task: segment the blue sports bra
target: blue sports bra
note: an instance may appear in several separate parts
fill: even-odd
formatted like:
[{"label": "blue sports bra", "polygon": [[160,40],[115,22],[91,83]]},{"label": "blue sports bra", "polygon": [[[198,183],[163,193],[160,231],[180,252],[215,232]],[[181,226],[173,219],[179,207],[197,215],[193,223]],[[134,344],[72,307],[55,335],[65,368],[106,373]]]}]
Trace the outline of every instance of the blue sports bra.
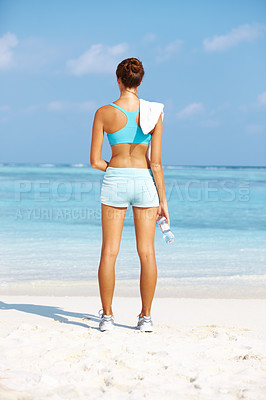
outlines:
[{"label": "blue sports bra", "polygon": [[117,108],[123,112],[127,118],[127,122],[125,126],[121,129],[113,133],[107,135],[108,140],[111,146],[112,145],[123,143],[138,143],[149,144],[152,136],[150,133],[144,134],[142,130],[138,125],[136,121],[136,116],[140,109],[136,110],[137,111],[130,112],[113,103],[108,103]]}]

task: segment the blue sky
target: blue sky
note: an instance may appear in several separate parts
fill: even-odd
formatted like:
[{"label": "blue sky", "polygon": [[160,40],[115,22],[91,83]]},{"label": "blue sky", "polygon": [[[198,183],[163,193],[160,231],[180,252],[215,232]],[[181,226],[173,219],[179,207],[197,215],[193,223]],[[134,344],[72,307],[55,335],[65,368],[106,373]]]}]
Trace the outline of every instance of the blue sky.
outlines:
[{"label": "blue sky", "polygon": [[[138,91],[139,98],[165,103],[165,110],[162,155],[163,165],[243,165],[266,166],[266,4],[265,0],[181,1],[113,1],[49,0],[0,0],[0,162],[89,163],[89,157],[92,123],[96,109],[119,98],[119,92],[115,77],[116,65],[126,57],[139,57],[143,63],[146,74]],[[102,158],[109,159],[111,152],[105,135]]]}]

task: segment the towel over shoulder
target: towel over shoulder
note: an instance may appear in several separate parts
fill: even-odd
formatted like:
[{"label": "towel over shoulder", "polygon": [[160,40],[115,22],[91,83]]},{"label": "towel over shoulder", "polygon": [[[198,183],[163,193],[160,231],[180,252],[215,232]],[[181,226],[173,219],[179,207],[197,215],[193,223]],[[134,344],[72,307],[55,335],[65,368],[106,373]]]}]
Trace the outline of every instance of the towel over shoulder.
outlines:
[{"label": "towel over shoulder", "polygon": [[153,102],[142,99],[140,99],[140,126],[144,134],[148,134],[155,126],[158,121],[161,113],[162,115],[162,120],[164,116],[164,110],[163,112],[164,105],[163,103]]},{"label": "towel over shoulder", "polygon": [[[140,99],[140,126],[144,134],[148,134],[149,132],[153,130],[153,129],[157,123],[160,116],[162,113],[162,120],[164,117],[164,110],[163,112],[164,105],[163,103],[153,102],[142,99]],[[147,154],[150,161],[151,159],[151,143],[150,141],[148,148],[148,152]]]}]

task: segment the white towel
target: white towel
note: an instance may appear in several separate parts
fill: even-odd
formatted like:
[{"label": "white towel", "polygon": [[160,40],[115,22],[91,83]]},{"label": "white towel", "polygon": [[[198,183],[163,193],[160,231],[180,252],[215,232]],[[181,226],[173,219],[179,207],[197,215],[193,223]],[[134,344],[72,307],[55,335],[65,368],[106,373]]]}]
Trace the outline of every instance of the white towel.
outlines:
[{"label": "white towel", "polygon": [[156,102],[152,102],[142,99],[140,99],[140,126],[144,134],[148,134],[155,126],[158,121],[161,113],[162,115],[162,120],[164,116],[163,107],[164,109],[164,104]]},{"label": "white towel", "polygon": [[[148,134],[155,126],[156,125],[161,114],[162,114],[162,120],[164,117],[164,110],[163,112],[164,105],[163,103],[153,102],[148,101],[143,99],[140,99],[140,126],[144,134]],[[148,152],[148,157],[150,161],[151,146],[151,142],[149,143]]]}]

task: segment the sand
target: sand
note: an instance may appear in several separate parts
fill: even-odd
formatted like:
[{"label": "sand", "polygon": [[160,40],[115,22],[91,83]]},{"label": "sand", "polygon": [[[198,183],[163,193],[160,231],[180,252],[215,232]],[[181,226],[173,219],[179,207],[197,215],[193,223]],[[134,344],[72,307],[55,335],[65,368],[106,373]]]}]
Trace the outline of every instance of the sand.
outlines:
[{"label": "sand", "polygon": [[154,298],[152,313],[154,332],[150,333],[136,331],[137,316],[140,311],[140,298],[116,296],[113,302],[113,310],[115,317],[115,329],[111,332],[100,332],[98,328],[99,319],[98,314],[101,304],[98,296],[10,296],[2,295],[0,306],[1,310],[0,327],[0,400],[22,400],[115,399],[147,399],[210,400],[230,399],[266,400],[266,299],[172,298]]}]

